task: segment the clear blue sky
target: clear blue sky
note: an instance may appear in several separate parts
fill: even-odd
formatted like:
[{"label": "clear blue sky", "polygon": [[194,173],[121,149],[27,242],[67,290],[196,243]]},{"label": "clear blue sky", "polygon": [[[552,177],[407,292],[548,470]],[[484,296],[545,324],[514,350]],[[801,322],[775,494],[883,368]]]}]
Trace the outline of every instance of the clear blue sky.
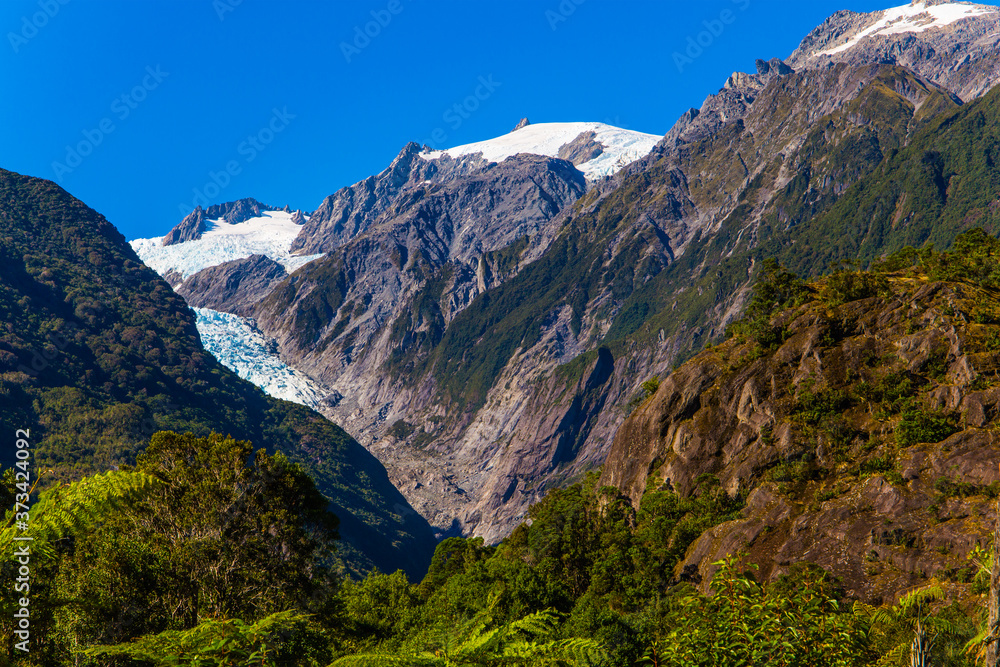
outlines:
[{"label": "clear blue sky", "polygon": [[[436,129],[440,148],[506,134],[523,115],[535,122],[594,120],[663,135],[682,112],[718,89],[733,70],[754,71],[754,58],[787,57],[807,32],[839,8],[870,12],[904,1],[820,0],[808,3],[772,0],[709,0],[700,2],[596,0],[481,1],[385,0],[285,1],[241,0],[3,0],[0,4],[0,168],[54,180],[112,221],[129,238],[164,235],[181,218],[180,207],[193,208],[196,188],[216,203],[251,196],[269,204],[312,210],[331,192],[382,170],[408,141],[430,142]],[[674,61],[702,31],[703,52],[680,66]]]}]

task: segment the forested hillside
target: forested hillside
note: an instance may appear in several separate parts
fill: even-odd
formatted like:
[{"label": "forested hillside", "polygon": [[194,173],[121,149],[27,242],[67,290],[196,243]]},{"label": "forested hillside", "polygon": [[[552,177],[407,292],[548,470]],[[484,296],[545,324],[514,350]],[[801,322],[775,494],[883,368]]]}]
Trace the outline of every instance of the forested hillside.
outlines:
[{"label": "forested hillside", "polygon": [[33,432],[33,465],[44,486],[133,463],[156,430],[171,430],[207,436],[213,431],[249,441],[273,453],[282,452],[312,475],[340,518],[344,561],[347,568],[360,573],[375,565],[390,571],[400,566],[416,577],[423,576],[434,542],[428,526],[392,485],[380,463],[337,426],[302,406],[272,399],[222,366],[201,348],[192,313],[170,286],[142,264],[110,222],[50,182],[0,170],[0,390],[4,403],[0,424],[10,434],[23,427]]}]

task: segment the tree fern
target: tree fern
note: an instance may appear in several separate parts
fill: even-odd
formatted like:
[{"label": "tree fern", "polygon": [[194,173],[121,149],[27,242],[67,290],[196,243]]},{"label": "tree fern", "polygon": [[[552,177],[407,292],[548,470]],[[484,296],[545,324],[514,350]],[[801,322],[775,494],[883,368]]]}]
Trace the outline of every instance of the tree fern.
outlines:
[{"label": "tree fern", "polygon": [[921,613],[921,608],[930,603],[944,597],[944,591],[939,582],[933,582],[912,590],[903,595],[895,605],[885,605],[877,607],[860,602],[855,602],[853,609],[856,615],[865,619],[875,633],[880,633],[888,642],[902,630],[906,631],[906,639],[894,644],[885,651],[877,665],[900,665],[910,661],[918,661],[913,664],[923,664],[918,660],[927,658],[925,654],[938,636],[958,634],[957,628],[944,618]]},{"label": "tree fern", "polygon": [[30,506],[25,529],[19,518],[16,507],[6,511],[0,535],[0,549],[8,561],[13,558],[15,538],[30,538],[29,544],[32,552],[47,557],[52,553],[51,541],[62,537],[83,532],[91,528],[110,512],[115,510],[131,499],[149,490],[159,482],[151,476],[140,472],[110,471],[70,483],[60,485],[42,492]]},{"label": "tree fern", "polygon": [[493,603],[489,609],[478,615],[468,624],[446,635],[436,646],[419,653],[403,654],[373,653],[342,657],[332,664],[337,667],[375,667],[399,665],[455,667],[462,666],[541,665],[589,665],[604,657],[606,652],[599,643],[591,639],[575,638],[564,640],[541,641],[552,635],[557,627],[559,614],[553,609],[540,611],[498,627],[489,628]]},{"label": "tree fern", "polygon": [[80,652],[90,657],[127,656],[135,660],[148,661],[159,667],[268,667],[276,664],[275,657],[282,637],[289,634],[308,617],[292,610],[272,614],[253,624],[248,624],[239,619],[208,620],[189,630],[163,632],[156,635],[146,636],[126,644],[91,647]]}]

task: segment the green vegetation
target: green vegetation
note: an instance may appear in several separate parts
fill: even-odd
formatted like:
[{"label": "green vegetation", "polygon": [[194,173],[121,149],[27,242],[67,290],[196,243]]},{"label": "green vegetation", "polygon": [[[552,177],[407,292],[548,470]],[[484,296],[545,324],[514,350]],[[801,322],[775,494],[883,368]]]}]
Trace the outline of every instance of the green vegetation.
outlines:
[{"label": "green vegetation", "polygon": [[606,657],[603,648],[593,640],[577,638],[540,642],[554,634],[557,628],[558,614],[552,610],[541,611],[496,627],[490,627],[490,614],[488,609],[455,630],[447,632],[423,651],[411,654],[376,653],[347,656],[335,661],[331,667],[372,667],[403,664],[438,665],[445,667],[468,665],[492,665],[515,664],[583,666],[591,665]]},{"label": "green vegetation", "polygon": [[[138,470],[158,481],[126,496],[118,514],[75,528],[72,539],[56,539],[53,566],[46,573],[55,584],[33,592],[33,628],[50,639],[18,664],[45,666],[61,664],[244,667],[313,667],[363,665],[589,665],[593,666],[782,664],[820,667],[889,664],[906,657],[917,628],[930,642],[933,664],[972,667],[960,649],[978,630],[956,605],[940,605],[941,587],[925,586],[879,608],[848,600],[834,579],[817,567],[799,563],[772,583],[760,584],[741,553],[718,562],[706,595],[695,572],[676,568],[692,540],[714,525],[740,515],[741,500],[726,496],[713,475],[704,475],[688,499],[650,484],[637,511],[613,490],[595,488],[596,479],[554,492],[530,510],[530,520],[496,548],[475,539],[450,538],[439,544],[426,578],[412,585],[403,574],[370,573],[364,580],[340,580],[323,562],[333,534],[319,495],[297,465],[220,435],[203,440],[160,432],[141,459]],[[198,512],[188,504],[193,494],[205,500]],[[291,550],[290,568],[280,566]]]},{"label": "green vegetation", "polygon": [[938,411],[930,411],[923,407],[918,405],[911,400],[907,402],[901,413],[901,417],[896,427],[895,434],[896,443],[901,447],[906,447],[921,442],[939,442],[958,430],[954,415]]},{"label": "green vegetation", "polygon": [[299,648],[294,640],[289,641],[289,636],[301,631],[307,617],[293,612],[277,612],[249,626],[238,619],[222,620],[208,620],[189,630],[181,631],[166,631],[157,635],[143,637],[133,642],[110,647],[98,646],[83,650],[85,656],[102,658],[121,656],[163,667],[224,667],[246,665],[269,667],[286,664],[297,658],[292,648]]},{"label": "green vegetation", "polygon": [[720,569],[712,581],[713,597],[691,592],[674,601],[675,608],[671,613],[675,626],[651,648],[648,660],[656,665],[683,666],[751,665],[760,664],[843,667],[874,663],[877,657],[866,637],[867,624],[855,614],[844,613],[829,580],[807,569],[799,570],[796,577],[768,586],[758,584],[750,572],[740,572],[737,556],[715,564]]},{"label": "green vegetation", "polygon": [[340,518],[345,540],[338,554],[348,569],[360,573],[376,565],[388,570],[401,566],[417,577],[422,575],[434,547],[430,527],[415,513],[402,510],[408,506],[377,460],[340,428],[305,407],[270,398],[222,366],[201,348],[193,316],[182,298],[151,270],[141,264],[127,243],[108,221],[52,183],[0,170],[0,201],[4,202],[0,225],[0,402],[0,430],[7,433],[30,426],[33,470],[47,472],[40,485],[56,485],[117,467],[133,465],[155,431],[168,430],[206,436],[215,431],[260,444],[273,454],[280,451],[311,475]]}]

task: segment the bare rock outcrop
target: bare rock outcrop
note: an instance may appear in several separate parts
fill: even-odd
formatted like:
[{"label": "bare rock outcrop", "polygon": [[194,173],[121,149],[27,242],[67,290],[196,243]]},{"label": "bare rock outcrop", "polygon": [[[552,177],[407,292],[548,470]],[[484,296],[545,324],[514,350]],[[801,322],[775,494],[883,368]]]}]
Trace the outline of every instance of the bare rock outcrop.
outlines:
[{"label": "bare rock outcrop", "polygon": [[1000,406],[1000,391],[989,378],[1000,368],[998,354],[984,343],[1000,326],[974,324],[970,314],[985,298],[994,304],[998,297],[959,283],[926,283],[910,278],[891,279],[892,294],[832,306],[815,300],[778,316],[774,323],[784,331],[784,343],[765,354],[752,342],[735,338],[704,352],[676,370],[618,431],[603,469],[601,483],[618,487],[637,506],[646,488],[669,486],[684,496],[694,491],[703,475],[714,475],[728,493],[746,498],[741,518],[711,528],[692,545],[678,570],[697,568],[704,582],[710,581],[715,562],[742,549],[766,579],[775,579],[797,561],[814,562],[831,572],[863,599],[877,601],[933,576],[944,576],[966,566],[969,549],[987,539],[995,520],[993,496],[1000,480],[1000,440],[992,427]]}]

